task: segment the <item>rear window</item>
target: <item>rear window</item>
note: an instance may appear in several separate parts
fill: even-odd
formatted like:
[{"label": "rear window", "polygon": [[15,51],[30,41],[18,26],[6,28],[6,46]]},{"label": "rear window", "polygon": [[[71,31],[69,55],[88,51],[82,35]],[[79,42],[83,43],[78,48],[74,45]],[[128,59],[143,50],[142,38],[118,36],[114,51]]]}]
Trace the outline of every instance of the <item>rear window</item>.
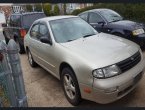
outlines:
[{"label": "rear window", "polygon": [[10,26],[16,27],[20,27],[21,25],[20,21],[21,23],[21,16],[19,15],[12,15],[10,18]]},{"label": "rear window", "polygon": [[38,13],[36,14],[30,14],[24,15],[22,19],[23,19],[23,23],[22,24],[24,28],[29,28],[35,20],[39,19],[40,18],[46,17],[44,13],[40,13],[42,14]]}]

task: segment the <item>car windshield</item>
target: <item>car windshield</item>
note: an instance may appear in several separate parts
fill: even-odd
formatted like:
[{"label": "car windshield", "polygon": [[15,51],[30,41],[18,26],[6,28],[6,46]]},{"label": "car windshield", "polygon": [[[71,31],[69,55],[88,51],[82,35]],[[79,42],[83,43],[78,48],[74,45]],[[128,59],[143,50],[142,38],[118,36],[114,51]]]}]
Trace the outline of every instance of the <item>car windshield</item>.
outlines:
[{"label": "car windshield", "polygon": [[57,41],[55,42],[61,43],[68,42],[81,38],[85,37],[89,37],[89,36],[97,34],[97,30],[96,32],[94,28],[93,30],[93,27],[92,27],[85,21],[80,18],[76,17],[71,17],[73,18],[68,18],[56,20],[50,21],[50,25],[55,39]]},{"label": "car windshield", "polygon": [[119,14],[112,10],[103,10],[99,12],[101,13],[100,14],[109,22],[114,22],[119,21],[123,19]]}]

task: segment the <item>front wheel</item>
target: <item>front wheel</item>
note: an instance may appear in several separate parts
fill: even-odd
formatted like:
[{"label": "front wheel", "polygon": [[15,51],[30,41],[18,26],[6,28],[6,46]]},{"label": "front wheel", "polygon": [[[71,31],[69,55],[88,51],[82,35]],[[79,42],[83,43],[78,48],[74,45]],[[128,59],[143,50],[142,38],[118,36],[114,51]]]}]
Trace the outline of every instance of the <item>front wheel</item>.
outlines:
[{"label": "front wheel", "polygon": [[74,76],[74,72],[68,67],[67,67],[62,70],[61,79],[64,92],[67,99],[71,104],[75,106],[79,104],[81,101],[80,89],[79,88],[78,82],[75,75]]}]

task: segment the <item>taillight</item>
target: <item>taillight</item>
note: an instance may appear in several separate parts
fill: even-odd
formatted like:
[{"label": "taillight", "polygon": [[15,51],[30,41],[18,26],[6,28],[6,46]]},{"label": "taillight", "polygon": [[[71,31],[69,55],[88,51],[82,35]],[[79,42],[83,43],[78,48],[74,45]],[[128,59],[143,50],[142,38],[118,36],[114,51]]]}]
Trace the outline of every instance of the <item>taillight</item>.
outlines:
[{"label": "taillight", "polygon": [[3,59],[3,55],[4,54],[0,53],[0,61],[4,60]]},{"label": "taillight", "polygon": [[24,37],[27,33],[25,29],[20,29],[20,33],[21,37],[23,37],[24,39]]}]

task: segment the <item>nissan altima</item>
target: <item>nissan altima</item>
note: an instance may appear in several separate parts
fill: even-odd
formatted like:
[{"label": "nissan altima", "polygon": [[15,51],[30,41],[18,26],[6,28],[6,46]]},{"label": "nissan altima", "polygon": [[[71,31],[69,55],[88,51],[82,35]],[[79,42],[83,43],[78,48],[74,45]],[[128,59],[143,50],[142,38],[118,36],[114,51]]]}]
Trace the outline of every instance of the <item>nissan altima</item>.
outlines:
[{"label": "nissan altima", "polygon": [[142,77],[144,72],[145,62],[142,52],[139,46],[131,41],[117,36],[103,33],[99,33],[90,25],[87,22],[76,16],[57,16],[53,17],[48,17],[37,20],[34,22],[26,35],[24,39],[24,44],[27,52],[29,64],[34,68],[37,64],[41,66],[61,81],[62,87],[64,91],[66,97],[69,102],[74,105],[78,105],[81,101],[81,99],[85,99],[97,102],[103,104],[110,103],[119,99],[126,95],[130,92],[135,88]]}]

